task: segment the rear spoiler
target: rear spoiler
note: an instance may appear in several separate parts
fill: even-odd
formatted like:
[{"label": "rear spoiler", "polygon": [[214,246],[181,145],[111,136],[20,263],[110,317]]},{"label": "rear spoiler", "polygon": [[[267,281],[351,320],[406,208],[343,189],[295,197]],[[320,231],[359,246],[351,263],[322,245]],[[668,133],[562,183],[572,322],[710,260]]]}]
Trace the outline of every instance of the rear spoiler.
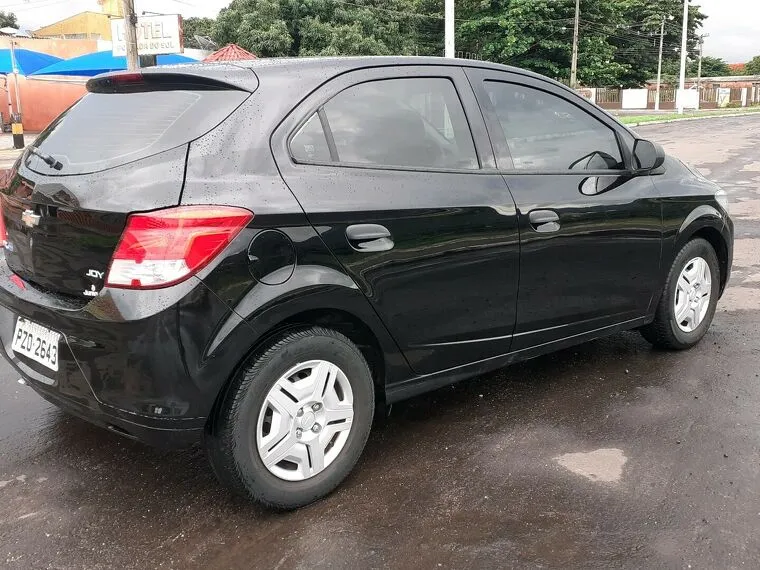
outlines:
[{"label": "rear spoiler", "polygon": [[90,79],[85,86],[90,93],[114,94],[119,93],[138,93],[156,91],[189,90],[197,91],[220,90],[234,90],[252,93],[258,86],[258,80],[252,71],[236,67],[231,73],[218,73],[226,71],[221,66],[213,70],[215,75],[221,75],[223,78],[216,78],[208,74],[196,73],[194,67],[204,71],[206,66],[184,66],[189,72],[183,73],[179,67],[167,72],[150,70],[118,72],[101,75]]}]

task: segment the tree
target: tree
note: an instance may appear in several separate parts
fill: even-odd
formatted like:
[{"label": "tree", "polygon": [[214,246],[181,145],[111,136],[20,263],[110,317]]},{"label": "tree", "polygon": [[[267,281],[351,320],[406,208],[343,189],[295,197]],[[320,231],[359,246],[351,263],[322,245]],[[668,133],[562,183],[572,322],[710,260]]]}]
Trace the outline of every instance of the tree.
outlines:
[{"label": "tree", "polygon": [[[702,60],[702,77],[715,77],[732,75],[728,64],[723,59],[709,56],[704,56]],[[698,73],[698,61],[691,61],[688,67],[688,75],[692,77],[696,77]]]},{"label": "tree", "polygon": [[18,29],[17,17],[13,12],[8,12],[0,11],[0,28],[6,27],[10,27]]},{"label": "tree", "polygon": [[349,3],[336,0],[233,0],[229,6],[221,11],[213,28],[213,37],[219,44],[236,43],[260,56],[333,55],[385,55],[418,53],[415,44],[419,16],[416,10],[419,0],[355,0]]},{"label": "tree", "polygon": [[[221,12],[212,28],[212,37],[220,44],[234,42],[261,56],[336,55],[443,55],[444,0],[234,0]],[[677,64],[679,57],[683,0],[582,0],[579,42],[578,77],[582,84],[598,86],[613,85],[636,86],[655,76],[657,71],[660,26],[665,17],[664,66]],[[569,79],[575,0],[457,0],[457,52],[465,56],[523,67],[554,78]],[[698,6],[690,6],[688,27],[688,55],[692,60],[698,53],[697,32],[705,18]]]},{"label": "tree", "polygon": [[750,61],[746,64],[745,69],[747,75],[760,75],[760,55],[756,56]]},{"label": "tree", "polygon": [[207,37],[212,35],[215,20],[208,18],[203,18],[191,17],[183,20],[183,31],[184,43],[186,47],[201,47],[195,39],[195,35]]},{"label": "tree", "polygon": [[[668,68],[671,64],[680,65],[680,56],[683,15],[683,0],[659,0],[655,2],[648,0],[620,0],[622,19],[614,24],[614,30],[609,30],[611,43],[616,46],[615,59],[622,64],[627,66],[627,71],[619,77],[619,83],[625,86],[634,86],[643,84],[646,80],[656,77],[658,62],[661,26],[664,20],[663,68]],[[694,58],[698,56],[698,30],[702,25],[706,17],[697,6],[691,5],[689,12],[687,43],[687,57]]]},{"label": "tree", "polygon": [[[573,32],[574,2],[551,0],[496,0],[489,2],[468,0],[460,3],[460,17],[464,20],[458,24],[458,40],[463,49],[478,53],[485,59],[526,68],[554,78],[567,79],[570,74]],[[582,5],[582,23],[579,41],[578,76],[581,83],[599,85],[614,84],[626,69],[625,65],[615,60],[615,46],[609,40],[608,25],[621,20],[620,3],[603,0],[583,0]]]}]

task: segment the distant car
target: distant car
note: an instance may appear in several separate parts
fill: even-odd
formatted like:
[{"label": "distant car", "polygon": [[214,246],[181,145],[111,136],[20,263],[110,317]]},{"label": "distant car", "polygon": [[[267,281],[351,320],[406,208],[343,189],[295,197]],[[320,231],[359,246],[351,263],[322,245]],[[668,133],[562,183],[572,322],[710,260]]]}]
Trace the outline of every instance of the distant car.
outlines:
[{"label": "distant car", "polygon": [[164,446],[203,442],[219,481],[247,496],[274,507],[295,508],[325,496],[349,474],[365,446],[377,404],[394,402],[525,359],[623,330],[636,328],[657,347],[685,350],[705,335],[731,271],[733,229],[723,190],[558,83],[526,71],[474,61],[395,57],[275,60],[235,64],[181,66],[99,76],[88,83],[89,93],[41,134],[16,165],[1,198],[0,331],[6,357],[30,386],[58,406],[126,437]]}]

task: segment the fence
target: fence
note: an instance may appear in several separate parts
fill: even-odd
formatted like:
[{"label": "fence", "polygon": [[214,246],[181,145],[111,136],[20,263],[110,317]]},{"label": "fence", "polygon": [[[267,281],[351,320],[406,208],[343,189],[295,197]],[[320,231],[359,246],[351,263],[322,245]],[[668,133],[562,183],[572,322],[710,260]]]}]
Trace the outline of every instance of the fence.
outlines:
[{"label": "fence", "polygon": [[[676,89],[671,87],[663,87],[660,91],[660,102],[659,109],[674,109],[676,101]],[[649,90],[647,106],[648,109],[653,109],[656,107],[655,103],[657,94],[656,90]]]},{"label": "fence", "polygon": [[610,88],[601,88],[596,90],[596,104],[607,109],[618,109],[622,108],[622,90]]},{"label": "fence", "polygon": [[[728,106],[733,107],[743,107],[749,105],[760,105],[760,83],[756,83],[751,88],[731,88],[705,87],[700,89],[698,98],[695,89],[688,89],[685,98],[687,108],[697,108],[697,99],[699,108],[706,109],[711,109]],[[578,88],[578,93],[603,108],[615,110],[620,109],[655,109],[656,89],[650,89],[644,98],[639,96],[643,90],[638,89],[598,88]],[[661,87],[660,93],[659,110],[672,110],[676,108],[678,90],[673,87]]]}]

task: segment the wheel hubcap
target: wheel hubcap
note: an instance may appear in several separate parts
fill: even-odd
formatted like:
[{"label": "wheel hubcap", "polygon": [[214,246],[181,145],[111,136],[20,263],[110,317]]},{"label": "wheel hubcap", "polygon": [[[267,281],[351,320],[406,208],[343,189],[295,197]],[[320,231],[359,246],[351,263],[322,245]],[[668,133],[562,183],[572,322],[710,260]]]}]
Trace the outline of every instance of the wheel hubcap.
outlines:
[{"label": "wheel hubcap", "polygon": [[688,333],[692,332],[702,323],[709,309],[712,288],[711,271],[709,265],[703,258],[698,257],[689,261],[685,266],[678,279],[674,303],[674,312],[677,325],[683,331]]},{"label": "wheel hubcap", "polygon": [[332,363],[320,359],[299,364],[282,375],[269,391],[259,414],[256,430],[257,451],[267,469],[277,477],[290,481],[300,481],[317,475],[334,461],[345,445],[351,430],[354,413],[351,385],[342,370]]}]

